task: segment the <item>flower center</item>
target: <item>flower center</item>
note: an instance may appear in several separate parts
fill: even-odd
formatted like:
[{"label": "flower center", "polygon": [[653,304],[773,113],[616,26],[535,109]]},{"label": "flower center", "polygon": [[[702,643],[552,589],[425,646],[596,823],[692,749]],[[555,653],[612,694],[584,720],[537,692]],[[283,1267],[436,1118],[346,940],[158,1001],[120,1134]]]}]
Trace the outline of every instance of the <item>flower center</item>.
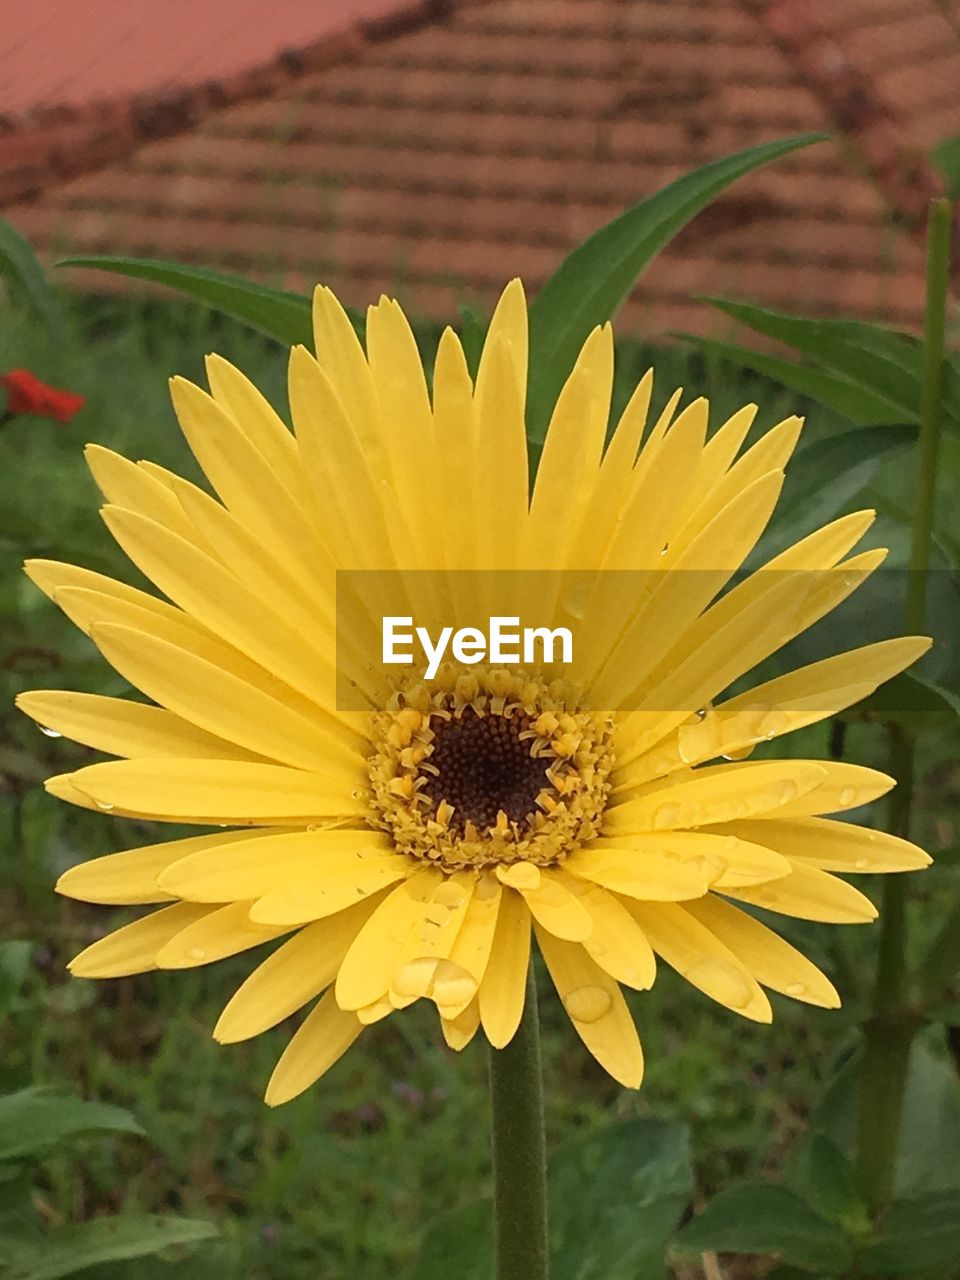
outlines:
[{"label": "flower center", "polygon": [[469,705],[459,717],[430,716],[430,728],[434,736],[431,753],[423,768],[429,772],[421,791],[433,802],[435,812],[444,803],[452,809],[448,826],[462,836],[468,822],[481,831],[496,825],[500,812],[504,814],[508,823],[525,832],[529,827],[541,792],[551,786],[548,776],[549,758],[530,754],[537,733],[531,729],[531,718],[521,711],[510,716],[493,714],[480,715]]},{"label": "flower center", "polygon": [[374,824],[390,833],[399,851],[453,870],[525,861],[543,865],[558,863],[598,832],[609,789],[608,779],[612,765],[609,718],[577,710],[574,695],[559,682],[547,683],[519,672],[473,667],[468,673],[451,665],[440,670],[435,680],[412,684],[397,692],[374,723],[375,750],[370,758]]}]

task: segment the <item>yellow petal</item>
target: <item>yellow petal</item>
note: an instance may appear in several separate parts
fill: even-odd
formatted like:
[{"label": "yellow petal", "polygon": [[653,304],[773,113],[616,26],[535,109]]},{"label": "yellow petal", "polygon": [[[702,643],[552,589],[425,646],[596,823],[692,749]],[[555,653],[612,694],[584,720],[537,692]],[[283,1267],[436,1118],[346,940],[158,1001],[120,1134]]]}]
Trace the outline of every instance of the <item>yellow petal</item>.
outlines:
[{"label": "yellow petal", "polygon": [[231,418],[266,460],[272,470],[298,502],[306,504],[307,490],[296,439],[260,391],[234,366],[218,355],[210,353],[204,361],[213,399]]},{"label": "yellow petal", "polygon": [[[895,784],[895,780],[881,772],[862,766],[840,762],[825,761],[818,764],[823,774],[812,788],[799,788],[795,796],[771,808],[769,816],[777,818],[802,817],[844,811],[867,804],[887,793]],[[797,760],[790,762],[802,769],[815,762]]]},{"label": "yellow petal", "polygon": [[263,926],[252,922],[249,916],[250,902],[234,902],[223,906],[190,924],[162,946],[156,954],[156,965],[162,969],[185,969],[211,963],[270,941],[288,931],[286,927]]},{"label": "yellow petal", "polygon": [[475,999],[467,1005],[465,1010],[452,1019],[441,1018],[441,1029],[448,1047],[457,1052],[465,1048],[473,1038],[480,1025],[479,1002]]},{"label": "yellow petal", "polygon": [[501,342],[513,361],[517,386],[524,393],[527,385],[528,347],[528,319],[526,299],[522,282],[515,277],[505,287],[493,312],[478,370],[478,388],[489,375],[490,353],[495,345]]},{"label": "yellow petal", "polygon": [[482,1024],[488,1040],[494,1048],[502,1048],[511,1041],[517,1029],[523,1011],[530,958],[531,925],[529,908],[520,893],[507,889],[502,896],[492,948],[479,993],[479,1005]]},{"label": "yellow petal", "polygon": [[747,823],[726,825],[730,834],[750,838],[794,860],[828,871],[846,873],[879,873],[913,871],[931,865],[931,857],[915,844],[891,834],[845,822],[815,817],[790,819],[760,819]]},{"label": "yellow petal", "polygon": [[449,954],[450,960],[469,973],[479,988],[485,975],[494,943],[503,890],[497,879],[488,872],[481,872],[479,876],[453,947]]},{"label": "yellow petal", "polygon": [[235,742],[248,751],[298,768],[343,778],[345,787],[361,784],[366,774],[361,757],[325,727],[327,723],[319,716],[309,720],[237,677],[193,653],[143,631],[109,624],[94,624],[92,637],[109,663],[134,685],[168,710],[226,742]]},{"label": "yellow petal", "polygon": [[840,1007],[840,997],[825,975],[803,955],[778,935],[746,913],[711,895],[700,901],[686,905],[685,910],[713,933],[746,967],[762,985],[797,1000],[827,1008]]},{"label": "yellow petal", "polygon": [[73,785],[103,809],[125,810],[164,820],[276,825],[364,816],[367,807],[342,786],[323,777],[276,765],[214,760],[169,759],[144,761],[128,760],[107,762],[86,767],[68,776]]},{"label": "yellow petal", "polygon": [[262,830],[251,834],[255,839],[218,845],[215,837],[209,837],[209,845],[174,862],[162,875],[162,887],[180,897],[190,900],[213,902],[257,899],[280,887],[312,881],[323,884],[327,876],[343,872],[361,861],[360,854],[386,855],[390,843],[383,834],[360,830],[332,830],[298,831],[277,834]]},{"label": "yellow petal", "polygon": [[85,459],[97,484],[108,503],[138,511],[175,532],[189,541],[197,541],[197,535],[173,493],[149,472],[119,454],[95,444],[88,444],[85,449]]},{"label": "yellow petal", "polygon": [[643,1076],[643,1054],[635,1026],[618,985],[579,944],[562,941],[535,925],[539,945],[552,979],[575,1029],[590,1052],[610,1075],[625,1087],[639,1088]]},{"label": "yellow petal", "polygon": [[726,896],[793,917],[829,923],[868,923],[877,918],[877,910],[866,896],[849,884],[820,869],[796,862],[790,876],[753,888],[724,889]]},{"label": "yellow petal", "polygon": [[524,868],[534,872],[528,880],[511,877],[512,868],[497,868],[501,880],[521,893],[534,919],[558,937],[579,942],[589,936],[592,927],[590,917],[575,893],[569,879],[560,870],[535,868],[525,863]]},{"label": "yellow petal", "polygon": [[214,1038],[221,1043],[233,1043],[253,1037],[284,1020],[332,984],[349,946],[382,899],[374,896],[357,903],[345,910],[301,929],[260,964],[240,986],[224,1009],[213,1032]]},{"label": "yellow petal", "polygon": [[650,904],[631,902],[627,907],[637,920],[657,954],[689,982],[714,1000],[746,1018],[767,1023],[772,1020],[772,1011],[767,998],[746,966],[716,935],[683,907],[675,904]]},{"label": "yellow petal", "polygon": [[726,764],[692,771],[684,780],[671,779],[665,784],[651,784],[608,810],[605,816],[605,833],[613,838],[620,834],[681,829],[731,820],[784,809],[794,797],[800,796],[799,804],[826,776],[826,768],[815,762],[789,760],[780,762]]},{"label": "yellow petal", "polygon": [[328,710],[335,706],[335,678],[328,654],[319,651],[308,637],[297,633],[234,575],[193,546],[148,519],[122,509],[107,507],[102,513],[106,524],[127,555],[162,591],[221,638]]},{"label": "yellow petal", "polygon": [[161,758],[179,755],[201,758],[257,760],[255,754],[206,732],[165,709],[134,702],[91,694],[52,690],[30,692],[18,695],[16,705],[45,729],[102,752],[129,758]]},{"label": "yellow petal", "polygon": [[590,936],[582,945],[599,966],[615,980],[635,989],[649,989],[653,984],[656,972],[655,956],[650,945],[635,919],[617,898],[598,885],[585,884],[579,892],[580,899],[590,915],[593,926]]},{"label": "yellow petal", "polygon": [[261,833],[256,831],[241,831],[194,837],[141,847],[99,857],[69,868],[57,881],[56,891],[68,897],[85,902],[120,905],[169,901],[176,896],[160,888],[157,882],[159,875],[174,863],[194,853],[222,846],[232,842],[258,838]]},{"label": "yellow petal", "polygon": [[73,976],[84,978],[112,978],[147,972],[157,968],[156,954],[172,937],[191,924],[216,911],[216,907],[185,903],[178,903],[153,912],[117,930],[89,946],[71,961],[68,967]]},{"label": "yellow petal", "polygon": [[342,1008],[356,1010],[380,1000],[390,988],[397,962],[412,930],[420,919],[423,904],[428,901],[442,880],[442,872],[428,867],[416,872],[383,900],[356,936],[346,955],[337,977],[336,998]]},{"label": "yellow petal", "polygon": [[332,992],[328,992],[310,1013],[293,1037],[277,1064],[268,1083],[264,1101],[270,1106],[278,1106],[290,1100],[306,1090],[340,1058],[358,1037],[364,1026],[354,1013],[343,1011],[337,1004]]},{"label": "yellow petal", "polygon": [[564,863],[565,869],[573,876],[599,884],[615,892],[651,901],[673,901],[699,897],[709,889],[710,879],[701,868],[686,865],[667,856],[667,847],[662,845],[649,852],[642,847],[630,847],[630,837],[624,837],[624,845],[618,845],[615,839],[598,846],[594,845],[577,850]]}]

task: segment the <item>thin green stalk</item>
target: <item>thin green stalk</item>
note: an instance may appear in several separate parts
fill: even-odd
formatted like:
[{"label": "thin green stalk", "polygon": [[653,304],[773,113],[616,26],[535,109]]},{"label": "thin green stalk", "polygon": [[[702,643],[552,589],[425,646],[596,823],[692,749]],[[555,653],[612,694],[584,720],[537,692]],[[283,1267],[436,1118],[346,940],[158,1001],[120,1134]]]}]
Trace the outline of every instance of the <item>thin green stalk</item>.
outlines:
[{"label": "thin green stalk", "polygon": [[530,966],[524,1010],[518,1030],[506,1049],[490,1051],[490,1075],[492,1110],[492,1147],[494,1180],[495,1280],[548,1280],[546,1165],[539,1027],[535,978]]},{"label": "thin green stalk", "polygon": [[[865,1046],[859,1085],[858,1162],[862,1192],[872,1213],[880,1212],[890,1200],[894,1189],[903,1103],[911,1045],[922,1020],[911,1004],[907,968],[907,885],[898,875],[887,879],[883,897],[880,945],[872,1013],[865,1027]],[[940,427],[943,365],[953,212],[951,201],[939,200],[931,203],[927,244],[927,286],[917,487],[905,621],[908,633],[919,634],[925,627],[927,577],[930,564]],[[890,829],[894,834],[910,837],[916,756],[912,740],[900,726],[890,726],[891,771],[898,784],[891,798]]]}]

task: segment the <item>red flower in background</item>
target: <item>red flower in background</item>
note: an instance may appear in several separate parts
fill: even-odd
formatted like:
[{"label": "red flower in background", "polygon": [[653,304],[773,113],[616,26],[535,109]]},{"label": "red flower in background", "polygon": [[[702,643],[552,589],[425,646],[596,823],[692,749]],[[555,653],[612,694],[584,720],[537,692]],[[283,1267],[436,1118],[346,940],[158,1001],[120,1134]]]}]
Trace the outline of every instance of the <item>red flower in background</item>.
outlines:
[{"label": "red flower in background", "polygon": [[0,376],[0,384],[7,392],[7,402],[4,417],[9,418],[26,414],[67,422],[76,415],[85,403],[84,397],[74,392],[57,388],[46,384],[27,369],[16,369]]}]

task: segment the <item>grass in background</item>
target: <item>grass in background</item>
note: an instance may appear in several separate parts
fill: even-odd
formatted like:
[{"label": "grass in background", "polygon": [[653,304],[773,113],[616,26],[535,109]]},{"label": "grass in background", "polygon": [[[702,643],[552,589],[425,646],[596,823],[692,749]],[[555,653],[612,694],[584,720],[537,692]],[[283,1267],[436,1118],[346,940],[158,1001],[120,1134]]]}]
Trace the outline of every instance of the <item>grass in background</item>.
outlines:
[{"label": "grass in background", "polygon": [[[19,566],[26,555],[62,558],[138,582],[98,519],[99,496],[82,460],[82,445],[90,440],[201,479],[175,424],[164,381],[175,372],[202,383],[204,352],[216,350],[240,366],[283,411],[286,357],[276,345],[194,306],[85,299],[67,305],[69,342],[56,352],[22,315],[0,320],[0,369],[25,366],[88,397],[86,409],[68,426],[22,420],[0,432],[0,938],[29,938],[36,946],[28,985],[0,1036],[0,1090],[31,1082],[58,1085],[133,1109],[150,1138],[91,1142],[80,1160],[53,1157],[44,1165],[39,1209],[51,1221],[82,1218],[110,1208],[180,1211],[218,1221],[223,1237],[192,1264],[227,1280],[394,1279],[414,1255],[427,1220],[489,1190],[486,1057],[480,1042],[456,1056],[444,1047],[436,1021],[420,1006],[367,1031],[359,1045],[308,1094],[275,1112],[260,1101],[268,1075],[295,1022],[244,1045],[218,1048],[209,1036],[219,1011],[253,964],[250,955],[194,971],[99,983],[68,980],[65,960],[123,919],[122,911],[67,902],[51,892],[56,876],[73,862],[159,838],[151,826],[73,810],[43,793],[40,779],[88,761],[89,751],[46,737],[10,708],[14,694],[24,688],[67,687],[117,694],[125,689],[87,641],[24,579]],[[618,1090],[582,1049],[554,997],[542,1001],[549,1139],[554,1144],[576,1128],[641,1113],[690,1119],[702,1188],[709,1193],[735,1174],[766,1169],[789,1142],[834,1060],[849,1044],[857,978],[873,942],[870,929],[829,930],[797,924],[795,935],[846,991],[849,1013],[829,1014],[774,998],[778,1017],[772,1029],[732,1019],[664,969],[653,991],[632,1001],[648,1056],[648,1079],[639,1095]],[[672,347],[656,354],[655,412],[677,384],[710,397],[714,424],[748,400],[760,400],[759,429],[798,409],[795,396]],[[619,353],[616,400],[620,405],[653,358],[651,351],[623,344]],[[942,798],[955,784],[949,768],[932,758],[934,845],[952,840]],[[796,754],[827,754],[827,726],[819,726],[784,744]],[[854,731],[857,759],[881,765],[875,730],[863,725]],[[819,408],[810,427],[815,436],[839,425]],[[161,1262],[143,1262],[137,1275],[166,1274]],[[423,346],[432,351],[437,332],[424,327]]]}]

